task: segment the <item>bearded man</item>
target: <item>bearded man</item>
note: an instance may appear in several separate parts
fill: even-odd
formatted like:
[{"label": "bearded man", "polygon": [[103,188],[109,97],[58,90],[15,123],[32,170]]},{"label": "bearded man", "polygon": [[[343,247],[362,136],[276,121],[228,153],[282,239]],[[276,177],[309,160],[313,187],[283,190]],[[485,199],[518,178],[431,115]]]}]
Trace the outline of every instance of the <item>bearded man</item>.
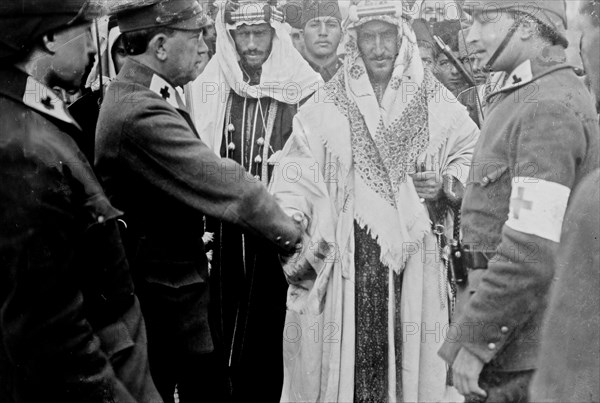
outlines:
[{"label": "bearded man", "polygon": [[[304,214],[306,248],[283,266],[290,283],[284,342],[285,377],[282,401],[377,401],[456,401],[460,398],[448,384],[446,365],[435,356],[451,311],[447,279],[430,221],[438,223],[438,234],[452,228],[447,208],[467,173],[478,130],[463,106],[441,96],[441,85],[421,63],[414,33],[403,10],[392,2],[367,2],[352,5],[344,66],[324,88],[308,100],[295,118],[294,131],[278,162],[271,189],[286,211]],[[443,186],[443,179],[455,182],[455,186]]]},{"label": "bearded man", "polygon": [[[315,91],[322,79],[295,50],[288,34],[282,26],[283,14],[272,2],[230,1],[223,5],[216,18],[217,50],[202,76],[194,82],[192,97],[197,128],[203,141],[219,156],[237,161],[257,181],[267,184],[272,170],[273,155],[282,148],[292,131],[292,120],[301,101]],[[221,320],[219,328],[225,344],[225,360],[230,367],[234,399],[248,401],[279,401],[283,379],[281,338],[285,315],[285,294],[287,286],[276,251],[257,237],[222,221],[215,219],[207,222],[208,231],[215,232],[211,277],[220,301],[219,312]],[[264,382],[265,373],[254,370],[258,361],[267,371],[269,382]]]}]

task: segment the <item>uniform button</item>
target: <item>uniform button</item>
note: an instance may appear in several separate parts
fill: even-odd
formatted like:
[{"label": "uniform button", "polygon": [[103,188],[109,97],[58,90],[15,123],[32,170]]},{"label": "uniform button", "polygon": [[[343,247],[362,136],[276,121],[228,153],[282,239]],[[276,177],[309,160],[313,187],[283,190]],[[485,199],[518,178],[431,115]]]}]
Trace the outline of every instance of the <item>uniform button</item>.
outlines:
[{"label": "uniform button", "polygon": [[489,342],[488,347],[491,350],[495,350],[496,348],[496,344],[494,343],[490,343]]},{"label": "uniform button", "polygon": [[504,326],[502,327],[501,328],[501,332],[504,334],[508,333],[509,329],[508,327]]},{"label": "uniform button", "polygon": [[105,217],[103,215],[99,215],[97,218],[97,222],[101,224],[105,221]]},{"label": "uniform button", "polygon": [[276,236],[276,241],[279,242],[283,239],[281,238],[283,237],[279,236],[277,238]]},{"label": "uniform button", "polygon": [[487,177],[484,177],[482,180],[484,184],[488,184],[490,181],[491,180]]}]

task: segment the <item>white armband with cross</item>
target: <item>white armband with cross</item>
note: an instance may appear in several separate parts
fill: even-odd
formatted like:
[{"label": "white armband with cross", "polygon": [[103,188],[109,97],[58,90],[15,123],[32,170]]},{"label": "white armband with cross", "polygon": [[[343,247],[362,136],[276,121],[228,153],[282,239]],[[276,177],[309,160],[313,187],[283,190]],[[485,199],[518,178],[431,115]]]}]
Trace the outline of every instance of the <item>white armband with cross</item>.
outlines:
[{"label": "white armband with cross", "polygon": [[530,177],[517,177],[513,178],[509,215],[506,225],[516,231],[538,236],[556,242],[560,241],[563,221],[571,191],[568,187],[558,183]]}]

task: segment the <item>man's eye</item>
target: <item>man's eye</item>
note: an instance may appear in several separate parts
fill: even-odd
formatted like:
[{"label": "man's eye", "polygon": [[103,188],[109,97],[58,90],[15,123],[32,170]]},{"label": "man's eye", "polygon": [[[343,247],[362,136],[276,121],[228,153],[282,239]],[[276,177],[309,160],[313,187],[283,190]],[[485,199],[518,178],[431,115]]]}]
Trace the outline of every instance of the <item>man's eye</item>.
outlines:
[{"label": "man's eye", "polygon": [[390,32],[385,32],[382,36],[383,40],[388,41],[392,40],[396,38],[396,33],[392,31],[388,31]]},{"label": "man's eye", "polygon": [[372,42],[375,41],[375,36],[374,34],[366,33],[362,35],[362,39],[366,41]]}]

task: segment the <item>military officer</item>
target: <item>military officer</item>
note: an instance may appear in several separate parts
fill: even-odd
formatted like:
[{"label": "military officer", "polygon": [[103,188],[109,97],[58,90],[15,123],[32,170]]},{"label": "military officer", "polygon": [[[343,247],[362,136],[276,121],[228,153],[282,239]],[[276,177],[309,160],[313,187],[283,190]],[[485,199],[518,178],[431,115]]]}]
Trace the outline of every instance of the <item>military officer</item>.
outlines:
[{"label": "military officer", "polygon": [[587,173],[598,167],[598,125],[591,97],[570,66],[565,63],[566,21],[565,1],[466,1],[465,8],[475,19],[466,41],[473,46],[478,63],[488,69],[507,72],[504,87],[489,96],[490,103],[479,141],[476,146],[469,181],[462,204],[463,258],[468,271],[467,283],[459,292],[455,321],[439,354],[452,367],[454,384],[461,393],[469,398],[493,402],[526,402],[528,385],[536,367],[540,339],[539,330],[547,303],[548,290],[554,275],[552,260],[559,244],[563,218],[573,189]]},{"label": "military officer", "polygon": [[220,401],[228,397],[228,386],[220,356],[219,341],[212,337],[208,307],[210,299],[208,264],[203,241],[205,214],[238,226],[264,240],[265,247],[284,254],[293,253],[301,237],[300,225],[282,211],[263,185],[232,160],[223,160],[201,141],[177,89],[196,78],[205,68],[207,50],[202,32],[208,20],[195,0],[160,0],[138,7],[121,9],[116,16],[129,57],[116,79],[112,82],[102,104],[97,131],[96,166],[111,199],[126,214],[128,255],[135,274],[136,285],[148,327],[149,356],[152,375],[164,401],[172,402],[176,386],[181,402]]},{"label": "military officer", "polygon": [[35,1],[9,0],[0,5],[0,374],[0,402],[38,403],[43,402],[61,403],[162,402],[152,381],[148,365],[145,327],[116,222],[123,214],[110,204],[81,149],[82,132],[51,87],[74,93],[78,90],[89,62],[95,53],[89,24],[95,8],[86,1],[39,0]]}]

